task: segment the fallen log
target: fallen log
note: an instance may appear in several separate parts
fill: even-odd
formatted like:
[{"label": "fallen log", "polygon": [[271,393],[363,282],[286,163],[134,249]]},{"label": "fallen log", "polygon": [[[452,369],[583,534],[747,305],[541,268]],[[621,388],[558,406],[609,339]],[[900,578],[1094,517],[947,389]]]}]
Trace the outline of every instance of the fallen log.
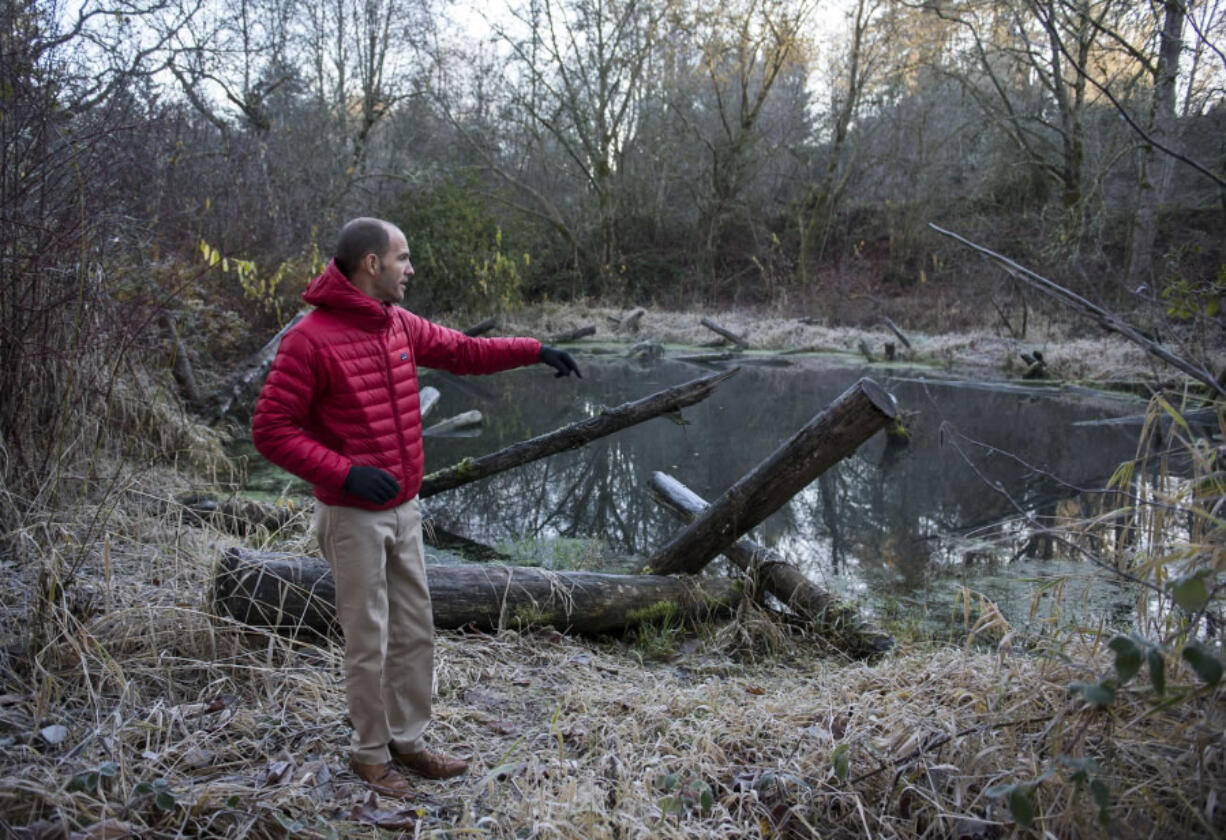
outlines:
[{"label": "fallen log", "polygon": [[890,318],[883,316],[883,322],[895,335],[902,343],[907,350],[912,350],[912,346],[910,342],[904,334]]},{"label": "fallen log", "polygon": [[589,325],[564,332],[550,338],[547,343],[554,344],[560,344],[573,342],[596,333],[597,329],[595,325]]},{"label": "fallen log", "polygon": [[703,513],[665,545],[659,548],[639,567],[638,572],[654,574],[698,573],[721,551],[776,510],[828,468],[853,452],[866,440],[896,417],[894,399],[872,380],[865,378],[858,381],[779,448],[710,504]]},{"label": "fallen log", "polygon": [[[810,581],[799,569],[783,560],[777,553],[745,536],[724,548],[722,553],[735,565],[751,576],[761,589],[771,594],[829,641],[855,657],[873,656],[893,648],[893,640],[881,631],[864,623],[853,608],[843,603],[835,596]],[[708,507],[708,503],[680,481],[662,472],[653,472],[649,484],[649,493],[655,501],[683,522],[690,522]]]},{"label": "fallen log", "polygon": [[423,436],[441,436],[474,429],[481,426],[484,422],[483,414],[478,410],[469,410],[441,421],[423,430]]},{"label": "fallen log", "polygon": [[159,325],[169,334],[172,344],[171,365],[172,375],[190,406],[198,411],[204,404],[204,398],[197,382],[187,349],[178,328],[176,321],[165,311],[158,316]]},{"label": "fallen log", "polygon": [[476,458],[468,458],[456,464],[425,476],[419,494],[421,499],[554,454],[583,446],[591,441],[652,418],[700,402],[710,395],[716,387],[735,373],[733,369],[662,390],[639,400],[608,409],[595,416],[551,432],[512,445],[496,452]]},{"label": "fallen log", "polygon": [[473,337],[479,336],[497,327],[497,317],[490,317],[462,331],[466,336]]},{"label": "fallen log", "polygon": [[266,374],[274,359],[282,337],[308,314],[309,310],[303,310],[298,313],[258,351],[250,357],[240,369],[229,377],[214,397],[218,404],[217,417],[221,418],[228,414],[236,402],[243,398]]},{"label": "fallen log", "polygon": [[[645,622],[665,620],[704,620],[729,615],[741,599],[741,586],[725,578],[697,579],[554,571],[531,567],[429,565],[428,580],[436,629],[474,628],[484,630],[550,625],[558,629],[587,635],[618,634]],[[317,557],[234,548],[227,551],[214,571],[213,592],[215,613],[251,626],[289,635],[315,637],[337,635],[334,580],[327,562]]]},{"label": "fallen log", "polygon": [[638,307],[627,314],[625,318],[620,321],[619,328],[621,331],[638,332],[639,328],[639,322],[645,313],[645,309]]}]

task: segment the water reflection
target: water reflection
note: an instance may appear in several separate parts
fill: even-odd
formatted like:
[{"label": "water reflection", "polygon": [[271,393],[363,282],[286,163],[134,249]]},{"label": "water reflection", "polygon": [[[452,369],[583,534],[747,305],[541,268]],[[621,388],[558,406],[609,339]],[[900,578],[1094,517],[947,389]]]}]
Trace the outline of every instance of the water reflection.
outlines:
[{"label": "water reflection", "polygon": [[[1136,450],[1135,434],[1117,426],[1085,427],[1073,423],[1138,411],[1140,403],[1065,394],[1053,389],[1002,388],[878,377],[908,413],[909,443],[901,446],[880,433],[759,527],[755,537],[816,574],[828,576],[852,569],[907,592],[921,586],[935,566],[976,559],[950,556],[946,537],[1001,522],[1021,509],[1047,511],[1061,499],[1102,487],[1107,476]],[[745,368],[704,403],[685,410],[685,423],[662,417],[589,446],[431,499],[431,512],[444,527],[483,541],[528,537],[597,536],[614,552],[644,553],[670,536],[679,526],[643,492],[651,470],[666,470],[704,497],[714,498],[771,452],[864,373],[855,367],[811,365],[802,369]],[[644,367],[623,362],[586,362],[584,380],[559,382],[541,370],[520,370],[483,380],[489,400],[444,389],[443,413],[478,408],[487,416],[487,432],[475,440],[428,440],[426,469],[435,469],[592,415],[601,409],[701,375],[697,368],[667,361]],[[1054,549],[1040,537],[1022,533],[1026,556],[1050,556]]]}]

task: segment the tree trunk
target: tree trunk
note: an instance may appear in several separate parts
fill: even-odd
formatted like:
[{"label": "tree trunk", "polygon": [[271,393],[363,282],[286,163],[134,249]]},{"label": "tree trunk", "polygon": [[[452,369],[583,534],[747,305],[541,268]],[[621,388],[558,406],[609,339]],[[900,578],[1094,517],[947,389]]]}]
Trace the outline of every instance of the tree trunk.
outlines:
[{"label": "tree trunk", "polygon": [[[863,623],[852,608],[842,603],[833,595],[810,581],[799,569],[783,560],[777,553],[748,538],[742,538],[723,549],[723,555],[756,580],[757,584],[814,627],[821,635],[856,657],[870,656],[893,648],[892,638]],[[708,503],[682,483],[671,476],[659,471],[653,473],[649,483],[649,492],[655,501],[684,522],[690,522],[708,508]]]},{"label": "tree trunk", "polygon": [[[550,625],[560,630],[590,635],[618,634],[647,621],[700,620],[729,615],[741,598],[740,586],[729,580],[713,578],[696,579],[553,571],[530,567],[430,565],[427,572],[435,627],[442,629],[469,627],[485,630]],[[254,627],[269,628],[286,635],[337,636],[334,579],[326,561],[316,557],[230,548],[217,566],[213,586],[215,612]]]},{"label": "tree trunk", "polygon": [[[1153,250],[1157,233],[1159,209],[1164,199],[1173,168],[1174,158],[1157,150],[1153,144],[1146,142],[1141,151],[1137,204],[1130,237],[1126,270],[1126,288],[1133,289],[1153,281]],[[1154,143],[1169,148],[1176,139],[1176,87],[1185,13],[1183,3],[1178,0],[1167,0],[1163,27],[1155,76],[1149,133]]]},{"label": "tree trunk", "polygon": [[709,396],[716,387],[735,373],[734,369],[662,390],[637,401],[625,403],[590,418],[477,458],[469,458],[457,464],[426,476],[418,496],[424,498],[554,454],[583,446],[591,441],[652,418],[697,403]]},{"label": "tree trunk", "polygon": [[893,398],[870,379],[864,378],[855,384],[766,459],[726,491],[689,525],[638,568],[640,572],[655,574],[697,573],[730,544],[778,509],[829,467],[850,454],[897,415]]}]

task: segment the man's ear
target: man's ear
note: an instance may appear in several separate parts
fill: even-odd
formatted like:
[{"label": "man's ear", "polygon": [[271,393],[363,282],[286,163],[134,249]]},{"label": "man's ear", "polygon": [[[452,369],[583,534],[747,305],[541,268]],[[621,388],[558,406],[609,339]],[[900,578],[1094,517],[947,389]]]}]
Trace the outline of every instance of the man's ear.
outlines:
[{"label": "man's ear", "polygon": [[379,256],[372,251],[363,256],[361,264],[364,269],[372,276],[378,276],[379,272],[380,260]]}]

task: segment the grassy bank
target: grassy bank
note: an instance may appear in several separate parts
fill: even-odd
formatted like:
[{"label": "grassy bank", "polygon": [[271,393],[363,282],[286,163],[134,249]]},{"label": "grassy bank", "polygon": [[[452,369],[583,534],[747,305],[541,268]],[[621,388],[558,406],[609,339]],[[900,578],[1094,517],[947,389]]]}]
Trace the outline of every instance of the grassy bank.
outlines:
[{"label": "grassy bank", "polygon": [[[1044,356],[1049,378],[1089,382],[1112,382],[1121,380],[1176,381],[1173,370],[1123,337],[1109,333],[1085,319],[1058,312],[1054,317],[1032,316],[1024,338],[1013,337],[999,325],[984,323],[953,333],[929,333],[909,330],[905,323],[898,325],[911,346],[907,347],[882,319],[865,326],[827,323],[776,310],[693,311],[647,310],[632,330],[623,329],[618,322],[630,311],[605,305],[543,304],[511,312],[501,320],[504,331],[547,338],[589,325],[597,327],[596,334],[577,343],[614,343],[630,345],[648,342],[697,348],[721,339],[700,322],[706,316],[744,339],[752,350],[847,354],[862,359],[862,344],[878,362],[885,359],[885,343],[894,343],[898,360],[915,362],[947,371],[990,378],[1020,377],[1027,367],[1021,355],[1039,350]],[[1226,367],[1226,352],[1220,347],[1206,347],[1196,358],[1204,358],[1214,371]],[[461,317],[444,320],[461,327]]]}]

